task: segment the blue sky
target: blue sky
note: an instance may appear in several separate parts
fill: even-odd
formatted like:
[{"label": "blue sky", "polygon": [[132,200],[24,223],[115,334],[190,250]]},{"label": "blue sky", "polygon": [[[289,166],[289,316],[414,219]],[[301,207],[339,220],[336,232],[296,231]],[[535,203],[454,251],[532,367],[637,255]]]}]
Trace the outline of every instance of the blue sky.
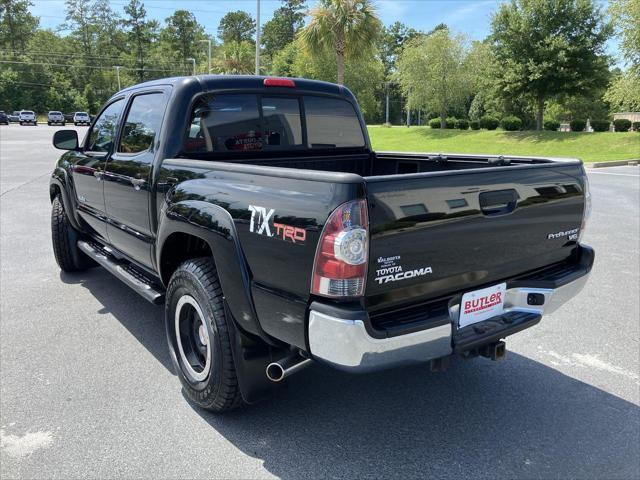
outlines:
[{"label": "blue sky", "polygon": [[[399,21],[419,30],[428,30],[440,23],[447,23],[454,31],[466,34],[472,40],[485,38],[489,34],[491,15],[504,0],[374,0],[380,19],[387,25]],[[256,9],[256,0],[147,0],[143,0],[149,16],[163,22],[177,8],[191,10],[209,34],[216,34],[218,24],[222,16],[229,11],[243,9],[255,17]],[[33,0],[34,5],[30,10],[41,18],[41,23],[43,27],[56,29],[64,20],[64,0]],[[280,0],[261,0],[261,23],[267,21],[281,4]],[[113,9],[121,13],[128,0],[115,0],[111,2]],[[611,40],[608,46],[609,54],[617,55],[617,40]],[[605,9],[607,4],[606,0],[598,0]],[[309,7],[315,4],[315,0],[308,0]]]}]

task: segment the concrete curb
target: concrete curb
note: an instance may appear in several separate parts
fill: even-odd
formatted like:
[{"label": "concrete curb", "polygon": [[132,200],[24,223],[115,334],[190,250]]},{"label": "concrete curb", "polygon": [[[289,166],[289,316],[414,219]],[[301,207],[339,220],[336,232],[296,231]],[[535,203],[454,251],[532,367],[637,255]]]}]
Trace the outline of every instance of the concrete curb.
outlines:
[{"label": "concrete curb", "polygon": [[584,163],[589,168],[601,168],[605,167],[624,166],[634,166],[638,165],[640,161],[638,158],[634,160],[608,161],[604,162],[598,162]]}]

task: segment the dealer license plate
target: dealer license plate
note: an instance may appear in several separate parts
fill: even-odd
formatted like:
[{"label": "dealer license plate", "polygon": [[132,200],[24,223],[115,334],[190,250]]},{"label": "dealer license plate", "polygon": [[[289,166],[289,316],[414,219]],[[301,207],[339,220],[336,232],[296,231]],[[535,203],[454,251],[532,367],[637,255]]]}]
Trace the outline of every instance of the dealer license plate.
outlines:
[{"label": "dealer license plate", "polygon": [[501,284],[470,292],[464,294],[462,298],[458,328],[462,328],[475,323],[480,322],[503,313],[504,309],[504,300],[506,292],[506,282]]}]

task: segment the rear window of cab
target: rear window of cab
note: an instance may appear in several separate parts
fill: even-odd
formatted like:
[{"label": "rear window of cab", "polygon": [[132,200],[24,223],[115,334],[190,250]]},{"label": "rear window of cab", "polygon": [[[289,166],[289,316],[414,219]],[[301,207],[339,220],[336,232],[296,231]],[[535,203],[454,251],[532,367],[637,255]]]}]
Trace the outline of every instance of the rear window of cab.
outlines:
[{"label": "rear window of cab", "polygon": [[264,151],[288,151],[335,148],[361,148],[365,146],[365,141],[358,117],[352,104],[342,99],[309,95],[303,96],[281,96],[262,94],[225,93],[205,95],[197,99],[192,110],[185,137],[183,148],[183,153],[234,153]]}]

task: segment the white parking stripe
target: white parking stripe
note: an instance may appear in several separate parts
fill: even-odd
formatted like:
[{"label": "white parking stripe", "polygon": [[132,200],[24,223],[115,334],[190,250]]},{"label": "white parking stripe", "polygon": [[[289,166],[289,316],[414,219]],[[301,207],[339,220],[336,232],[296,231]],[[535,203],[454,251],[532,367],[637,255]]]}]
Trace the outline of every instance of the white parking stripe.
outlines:
[{"label": "white parking stripe", "polygon": [[599,174],[606,175],[623,176],[636,177],[640,177],[640,175],[627,174],[621,173],[620,173],[600,172],[587,172],[590,174]]}]

